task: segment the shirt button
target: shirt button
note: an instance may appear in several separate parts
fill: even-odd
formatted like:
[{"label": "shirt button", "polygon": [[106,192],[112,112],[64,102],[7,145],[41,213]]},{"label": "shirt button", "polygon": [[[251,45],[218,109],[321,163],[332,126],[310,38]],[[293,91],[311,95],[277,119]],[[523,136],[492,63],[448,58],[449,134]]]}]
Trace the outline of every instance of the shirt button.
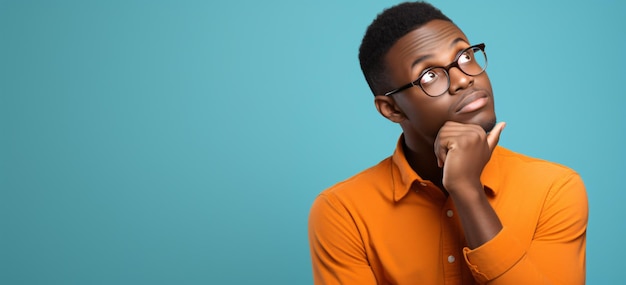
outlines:
[{"label": "shirt button", "polygon": [[453,255],[449,255],[451,256],[448,256],[448,262],[450,263],[454,263],[455,261],[455,257]]},{"label": "shirt button", "polygon": [[453,217],[454,213],[453,214],[453,210],[447,210],[446,214],[448,218],[449,216],[450,218]]}]

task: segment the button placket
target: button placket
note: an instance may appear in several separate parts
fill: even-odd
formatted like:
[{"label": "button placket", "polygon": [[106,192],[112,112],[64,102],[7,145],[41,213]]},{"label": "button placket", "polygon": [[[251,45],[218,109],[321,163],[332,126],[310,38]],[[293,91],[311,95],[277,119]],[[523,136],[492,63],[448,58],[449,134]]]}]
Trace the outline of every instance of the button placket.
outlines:
[{"label": "button placket", "polygon": [[463,268],[462,267],[463,263],[456,260],[460,255],[461,245],[461,240],[459,239],[460,229],[455,216],[455,208],[452,199],[448,196],[445,202],[440,209],[440,216],[442,227],[443,246],[441,253],[441,257],[444,264],[444,272],[446,280],[453,282],[452,280],[456,280],[461,277]]}]

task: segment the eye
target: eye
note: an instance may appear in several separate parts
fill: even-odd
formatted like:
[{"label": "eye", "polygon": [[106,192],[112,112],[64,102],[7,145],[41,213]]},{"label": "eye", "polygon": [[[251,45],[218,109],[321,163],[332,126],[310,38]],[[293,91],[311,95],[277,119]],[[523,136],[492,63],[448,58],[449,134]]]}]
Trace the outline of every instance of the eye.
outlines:
[{"label": "eye", "polygon": [[438,75],[434,70],[430,70],[425,73],[424,73],[422,77],[421,76],[420,84],[424,85],[431,84],[437,80],[438,76]]},{"label": "eye", "polygon": [[466,51],[460,56],[458,60],[458,64],[463,64],[468,63],[473,61],[473,51]]}]

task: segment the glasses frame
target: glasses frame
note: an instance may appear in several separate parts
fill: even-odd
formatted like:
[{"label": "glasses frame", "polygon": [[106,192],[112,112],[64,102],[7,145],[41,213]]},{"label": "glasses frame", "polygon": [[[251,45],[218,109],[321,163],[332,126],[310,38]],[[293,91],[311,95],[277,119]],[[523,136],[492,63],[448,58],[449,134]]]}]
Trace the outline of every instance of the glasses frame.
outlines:
[{"label": "glasses frame", "polygon": [[[425,91],[420,82],[423,76],[428,72],[433,69],[438,68],[442,68],[447,76],[447,82],[448,86],[446,90],[450,88],[450,79],[449,70],[454,67],[458,68],[461,72],[469,76],[476,76],[482,74],[486,70],[488,63],[487,56],[485,50],[485,43],[480,43],[461,50],[456,56],[453,62],[446,66],[437,66],[428,68],[423,71],[417,79],[409,83],[398,88],[388,92],[383,95],[385,96],[389,96],[400,92],[414,86],[419,86],[422,91],[427,95],[431,97],[437,97],[442,95],[447,92],[443,90],[442,94],[432,95]],[[459,66],[458,61],[463,53],[469,50],[478,48],[484,54],[485,58],[485,65],[482,70],[482,71],[476,74],[468,74]]]}]

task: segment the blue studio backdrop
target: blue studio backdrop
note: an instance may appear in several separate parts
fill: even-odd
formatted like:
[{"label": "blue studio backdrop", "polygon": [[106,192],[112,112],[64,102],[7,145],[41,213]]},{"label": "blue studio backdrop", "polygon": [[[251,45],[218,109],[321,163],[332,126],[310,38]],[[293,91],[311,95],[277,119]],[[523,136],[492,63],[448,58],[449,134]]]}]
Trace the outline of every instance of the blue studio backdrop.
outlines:
[{"label": "blue studio backdrop", "polygon": [[[310,204],[320,191],[391,155],[401,128],[383,119],[375,110],[372,97],[360,71],[356,52],[366,27],[381,10],[399,1],[139,1],[0,1],[0,284],[312,284],[307,234],[307,220]],[[580,172],[587,186],[590,205],[587,256],[588,284],[617,284],[625,281],[622,270],[626,232],[624,206],[626,194],[618,179],[625,171],[626,42],[624,37],[626,2],[615,0],[585,1],[431,1],[462,28],[473,43],[485,42],[499,119],[508,123],[499,144],[516,151],[565,164]]]}]

